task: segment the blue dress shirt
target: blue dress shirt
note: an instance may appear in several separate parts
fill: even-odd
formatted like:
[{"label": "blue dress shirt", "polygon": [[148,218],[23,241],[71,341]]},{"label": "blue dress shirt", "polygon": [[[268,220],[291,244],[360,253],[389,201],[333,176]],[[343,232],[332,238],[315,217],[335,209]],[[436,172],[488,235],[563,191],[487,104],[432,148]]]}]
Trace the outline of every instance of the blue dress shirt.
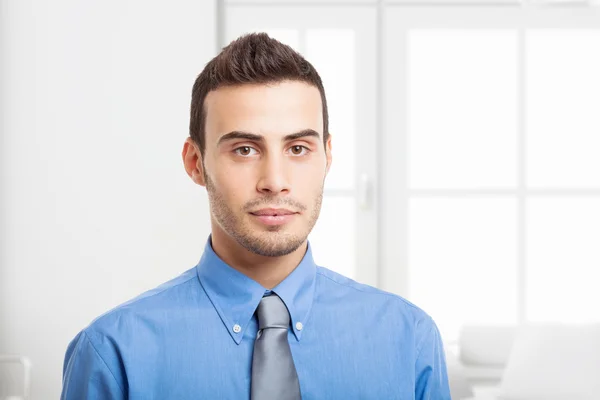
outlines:
[{"label": "blue dress shirt", "polygon": [[[64,361],[62,399],[179,399],[249,399],[253,348],[257,332],[256,308],[267,289],[226,264],[213,252],[210,237],[198,265],[172,280],[102,315],[77,335],[68,347]],[[288,338],[299,380],[303,400],[320,399],[390,399],[445,400],[450,398],[443,347],[437,327],[427,314],[403,298],[354,281],[325,268],[315,265],[309,244],[304,258],[294,271],[273,290],[285,302],[291,317],[291,327]]]}]

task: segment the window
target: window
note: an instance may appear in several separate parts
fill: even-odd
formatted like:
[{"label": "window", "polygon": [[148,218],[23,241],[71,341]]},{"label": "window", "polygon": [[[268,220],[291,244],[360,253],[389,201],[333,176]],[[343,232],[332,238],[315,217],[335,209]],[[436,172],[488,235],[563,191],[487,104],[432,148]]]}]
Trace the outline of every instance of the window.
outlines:
[{"label": "window", "polygon": [[[438,323],[446,340],[454,340],[462,323],[502,324],[533,321],[581,322],[600,321],[600,297],[590,283],[598,281],[600,261],[600,173],[600,111],[600,16],[587,7],[526,7],[516,6],[393,6],[386,14],[387,62],[385,66],[386,134],[384,168],[395,172],[385,175],[383,192],[394,184],[401,185],[386,195],[382,214],[399,203],[406,212],[386,221],[388,233],[395,227],[407,226],[396,237],[383,234],[387,249],[403,248],[403,253],[386,252],[382,272],[387,288],[404,295],[429,312]],[[392,149],[404,148],[398,155]]]}]

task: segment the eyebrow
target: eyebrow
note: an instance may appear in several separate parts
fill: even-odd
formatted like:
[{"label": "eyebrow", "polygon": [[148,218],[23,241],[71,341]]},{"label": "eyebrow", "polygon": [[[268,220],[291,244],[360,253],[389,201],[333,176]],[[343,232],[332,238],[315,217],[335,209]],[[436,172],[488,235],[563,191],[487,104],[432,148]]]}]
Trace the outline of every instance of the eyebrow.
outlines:
[{"label": "eyebrow", "polygon": [[[232,131],[220,137],[216,146],[220,146],[224,142],[231,140],[238,139],[244,139],[259,142],[264,142],[264,136],[248,132],[240,131]],[[282,142],[285,142],[295,140],[306,137],[311,137],[320,138],[320,134],[314,130],[310,129],[306,129],[301,131],[287,135],[282,138]]]}]

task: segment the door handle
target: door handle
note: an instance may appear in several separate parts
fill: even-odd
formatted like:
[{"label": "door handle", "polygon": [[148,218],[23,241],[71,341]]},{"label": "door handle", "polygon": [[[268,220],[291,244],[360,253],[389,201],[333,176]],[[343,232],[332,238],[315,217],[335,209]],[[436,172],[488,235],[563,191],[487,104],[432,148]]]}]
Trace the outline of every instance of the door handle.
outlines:
[{"label": "door handle", "polygon": [[369,175],[365,173],[361,173],[359,177],[358,195],[359,207],[362,209],[368,209],[370,204],[370,197],[371,187]]}]

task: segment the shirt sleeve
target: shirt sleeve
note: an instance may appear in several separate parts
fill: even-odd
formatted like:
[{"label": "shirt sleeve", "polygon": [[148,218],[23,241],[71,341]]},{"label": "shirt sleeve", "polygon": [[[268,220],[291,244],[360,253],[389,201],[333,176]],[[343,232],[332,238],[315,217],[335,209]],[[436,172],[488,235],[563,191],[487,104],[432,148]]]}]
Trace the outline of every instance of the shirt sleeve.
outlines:
[{"label": "shirt sleeve", "polygon": [[422,339],[417,350],[417,354],[415,376],[416,381],[415,386],[415,400],[451,400],[444,349],[439,331],[433,320],[429,319],[429,327],[428,331]]},{"label": "shirt sleeve", "polygon": [[63,385],[62,389],[61,400],[97,400],[95,399],[125,400],[126,397],[122,388],[119,384],[115,376],[94,346],[86,332],[82,330],[68,346],[65,358],[63,370]]}]

